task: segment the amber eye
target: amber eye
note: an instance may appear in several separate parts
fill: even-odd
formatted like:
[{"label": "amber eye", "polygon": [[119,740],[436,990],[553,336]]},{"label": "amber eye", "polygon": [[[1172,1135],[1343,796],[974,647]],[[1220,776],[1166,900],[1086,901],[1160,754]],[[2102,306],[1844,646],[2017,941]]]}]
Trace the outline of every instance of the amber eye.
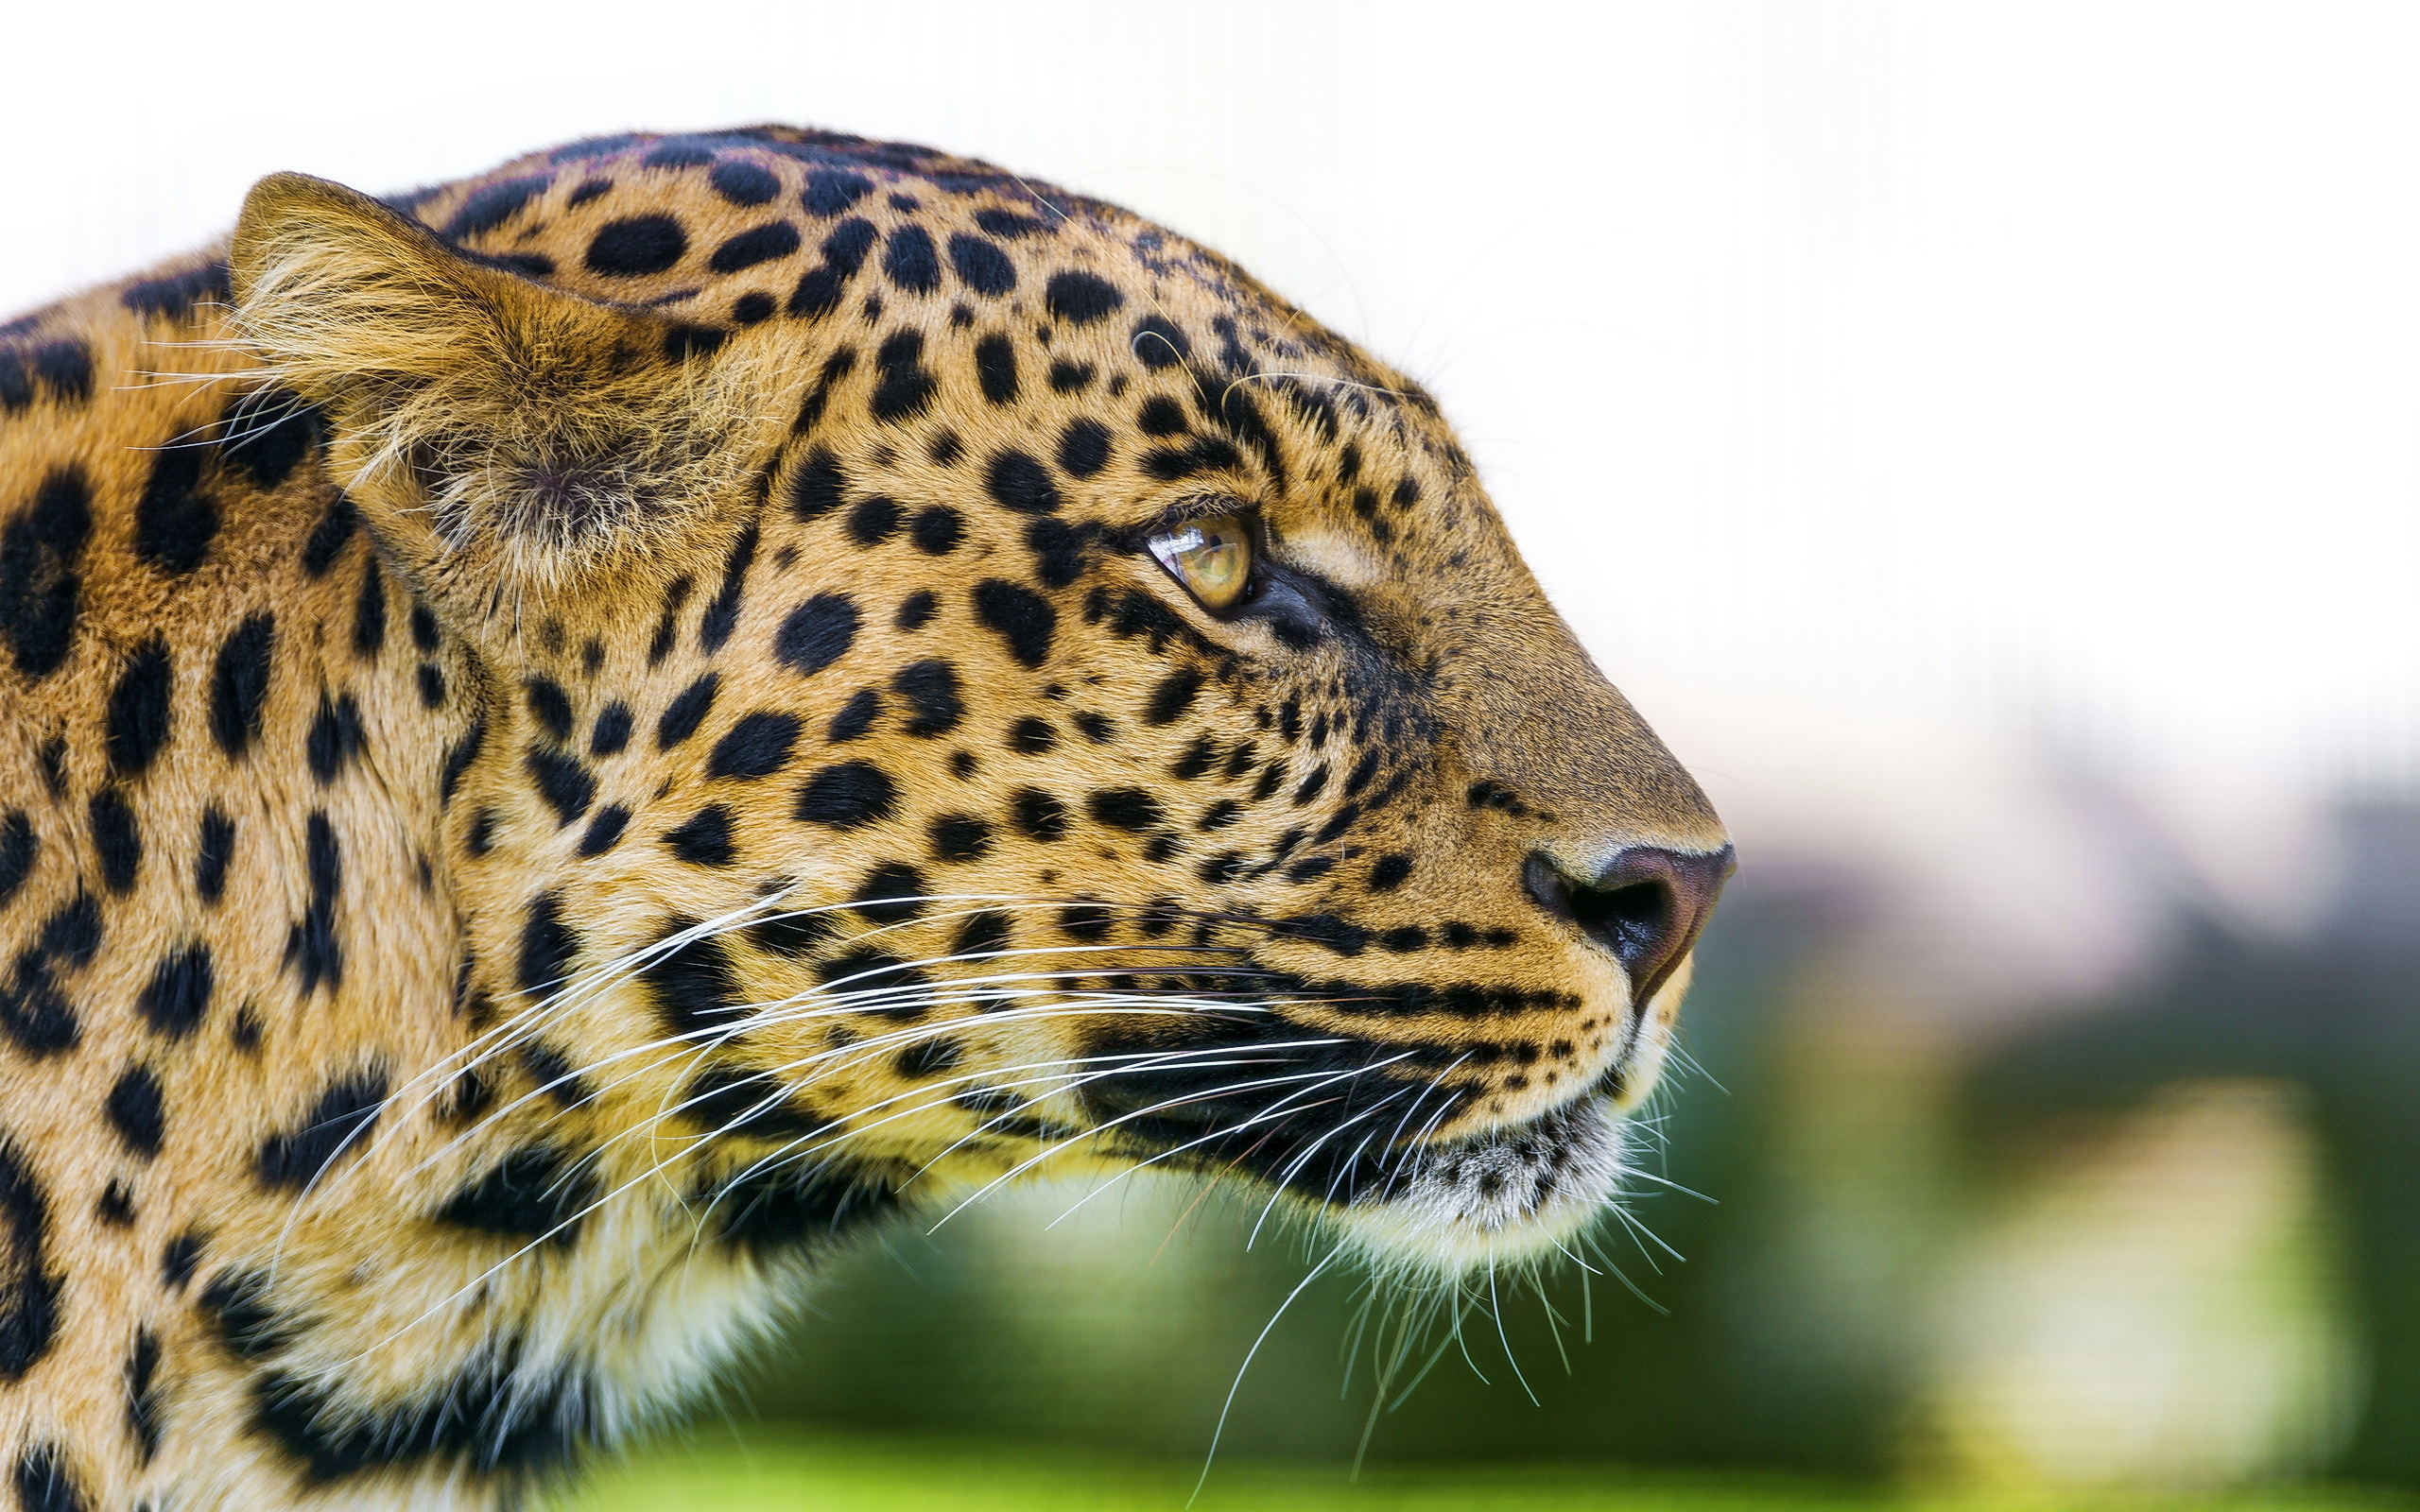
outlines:
[{"label": "amber eye", "polygon": [[1220,515],[1187,521],[1150,537],[1148,544],[1154,557],[1206,608],[1219,612],[1234,607],[1244,597],[1251,584],[1253,558],[1251,536],[1243,521],[1236,515]]}]

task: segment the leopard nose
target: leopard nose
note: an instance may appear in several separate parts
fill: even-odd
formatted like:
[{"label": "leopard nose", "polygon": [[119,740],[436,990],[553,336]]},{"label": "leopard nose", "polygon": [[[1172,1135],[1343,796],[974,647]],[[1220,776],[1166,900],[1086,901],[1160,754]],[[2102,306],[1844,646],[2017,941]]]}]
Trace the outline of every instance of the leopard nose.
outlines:
[{"label": "leopard nose", "polygon": [[1550,914],[1572,921],[1592,940],[1616,957],[1632,984],[1634,1004],[1642,1007],[1652,999],[1691,948],[1736,863],[1732,846],[1696,854],[1648,847],[1627,847],[1596,869],[1583,873],[1544,851],[1531,852],[1525,864],[1524,883],[1531,897]]}]

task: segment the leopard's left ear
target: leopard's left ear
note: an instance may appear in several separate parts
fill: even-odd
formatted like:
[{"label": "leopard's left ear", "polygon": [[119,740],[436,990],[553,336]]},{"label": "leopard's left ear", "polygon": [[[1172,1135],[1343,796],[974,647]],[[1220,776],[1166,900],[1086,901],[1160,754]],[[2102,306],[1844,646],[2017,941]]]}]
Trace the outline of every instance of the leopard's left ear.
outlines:
[{"label": "leopard's left ear", "polygon": [[473,257],[369,198],[323,180],[280,173],[250,192],[233,241],[232,263],[239,326],[279,383],[323,409],[331,422],[330,467],[386,544],[435,592],[560,584],[624,551],[641,551],[696,524],[698,513],[732,497],[777,441],[786,411],[760,344],[563,293]]}]

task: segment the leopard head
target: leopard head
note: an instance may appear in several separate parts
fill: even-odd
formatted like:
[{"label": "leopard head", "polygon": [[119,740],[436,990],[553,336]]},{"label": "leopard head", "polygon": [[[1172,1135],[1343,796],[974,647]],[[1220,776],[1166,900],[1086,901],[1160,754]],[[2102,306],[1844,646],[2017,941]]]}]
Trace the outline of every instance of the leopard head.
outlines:
[{"label": "leopard head", "polygon": [[1543,1252],[1603,1208],[1625,1175],[1624,1115],[1658,1079],[1699,934],[1733,860],[1701,789],[1599,670],[1540,591],[1432,400],[1214,254],[1125,212],[925,149],[766,129],[587,144],[393,205],[290,175],[253,191],[233,249],[240,325],[275,383],[325,416],[331,472],[474,672],[475,714],[444,761],[444,864],[493,1038],[539,1028],[602,1090],[589,1109],[728,1171],[788,1160],[936,1194],[1077,1166],[1181,1168],[1263,1184],[1379,1257],[1449,1271]]}]

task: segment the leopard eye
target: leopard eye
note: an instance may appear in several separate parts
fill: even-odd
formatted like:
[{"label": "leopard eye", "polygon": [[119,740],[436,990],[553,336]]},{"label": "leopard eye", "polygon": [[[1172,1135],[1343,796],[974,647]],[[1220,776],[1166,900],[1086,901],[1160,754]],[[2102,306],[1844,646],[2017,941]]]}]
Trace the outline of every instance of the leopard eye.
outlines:
[{"label": "leopard eye", "polygon": [[1208,610],[1223,612],[1244,599],[1252,581],[1253,553],[1252,537],[1242,519],[1231,513],[1187,521],[1150,537],[1148,544],[1153,556]]}]

